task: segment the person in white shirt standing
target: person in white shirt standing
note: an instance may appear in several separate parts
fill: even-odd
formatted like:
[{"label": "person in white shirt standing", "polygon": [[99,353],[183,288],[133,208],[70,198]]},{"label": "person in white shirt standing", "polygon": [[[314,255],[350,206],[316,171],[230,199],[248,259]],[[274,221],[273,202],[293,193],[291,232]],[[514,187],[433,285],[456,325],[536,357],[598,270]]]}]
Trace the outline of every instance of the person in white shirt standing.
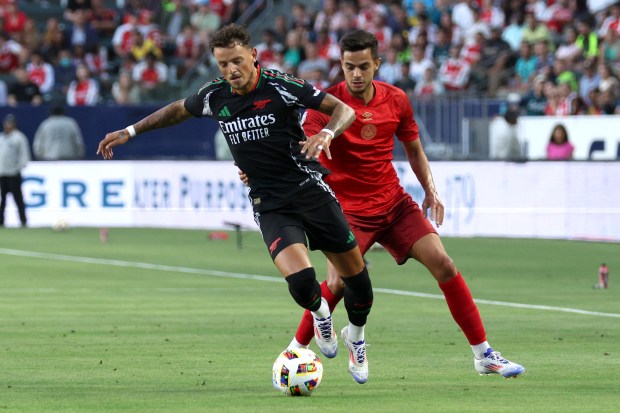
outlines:
[{"label": "person in white shirt standing", "polygon": [[27,221],[25,211],[25,205],[21,188],[22,184],[22,180],[21,171],[30,160],[30,154],[28,141],[25,135],[17,129],[17,123],[14,115],[8,114],[3,121],[3,131],[0,135],[0,226],[4,226],[4,216],[7,200],[7,195],[11,193],[18,209],[19,217],[22,227],[26,227]]},{"label": "person in white shirt standing", "polygon": [[64,114],[63,107],[59,105],[53,107],[49,118],[43,121],[38,128],[35,134],[33,145],[33,151],[36,158],[40,160],[70,160],[83,159],[85,152],[85,146],[82,134],[78,124],[74,119]]}]

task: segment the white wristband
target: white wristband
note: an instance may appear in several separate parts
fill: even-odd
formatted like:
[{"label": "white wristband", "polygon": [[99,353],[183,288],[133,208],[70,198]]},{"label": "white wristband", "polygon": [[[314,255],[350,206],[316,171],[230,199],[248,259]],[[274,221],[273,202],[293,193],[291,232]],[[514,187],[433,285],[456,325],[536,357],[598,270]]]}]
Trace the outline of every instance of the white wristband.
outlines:
[{"label": "white wristband", "polygon": [[131,125],[125,128],[128,132],[130,136],[130,138],[132,138],[136,136],[136,132],[134,127],[135,126]]},{"label": "white wristband", "polygon": [[330,139],[333,139],[335,136],[335,132],[329,129],[325,128],[324,128],[319,132],[324,132],[330,135]]}]

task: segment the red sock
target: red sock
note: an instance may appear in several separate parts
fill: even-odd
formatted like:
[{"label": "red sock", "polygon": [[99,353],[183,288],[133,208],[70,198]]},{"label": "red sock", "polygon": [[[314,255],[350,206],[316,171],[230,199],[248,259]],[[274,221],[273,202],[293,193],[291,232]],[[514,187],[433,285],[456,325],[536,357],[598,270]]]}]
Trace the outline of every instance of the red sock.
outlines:
[{"label": "red sock", "polygon": [[454,278],[447,282],[438,284],[443,292],[452,316],[464,333],[471,346],[486,342],[486,336],[483,323],[476,305],[473,300],[471,293],[465,281],[459,272]]},{"label": "red sock", "polygon": [[[313,323],[313,316],[309,310],[305,310],[294,338],[302,345],[308,345],[314,336]],[[334,295],[329,289],[325,280],[321,284],[321,294],[326,300],[330,309],[330,313],[333,312],[338,303],[340,302],[341,298]]]}]

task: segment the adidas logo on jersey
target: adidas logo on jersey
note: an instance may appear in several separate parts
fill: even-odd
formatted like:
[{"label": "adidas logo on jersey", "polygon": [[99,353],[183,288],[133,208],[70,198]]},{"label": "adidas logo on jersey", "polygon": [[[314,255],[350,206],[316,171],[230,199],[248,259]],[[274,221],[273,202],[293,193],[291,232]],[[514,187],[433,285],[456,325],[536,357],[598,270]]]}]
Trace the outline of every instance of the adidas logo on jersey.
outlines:
[{"label": "adidas logo on jersey", "polygon": [[224,106],[220,111],[218,114],[219,117],[230,117],[231,115],[230,111],[228,110],[227,106]]}]

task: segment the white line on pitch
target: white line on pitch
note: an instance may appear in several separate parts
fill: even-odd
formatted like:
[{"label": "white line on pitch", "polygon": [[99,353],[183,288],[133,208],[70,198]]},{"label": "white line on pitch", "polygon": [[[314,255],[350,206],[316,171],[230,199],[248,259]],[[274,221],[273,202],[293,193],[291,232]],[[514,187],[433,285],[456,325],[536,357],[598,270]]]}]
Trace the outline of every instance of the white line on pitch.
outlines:
[{"label": "white line on pitch", "polygon": [[[0,248],[0,254],[63,261],[105,265],[182,273],[215,276],[229,278],[274,282],[283,282],[283,278],[275,277],[201,269],[163,265],[149,263],[126,261],[74,256]],[[596,316],[620,318],[620,314],[591,311],[569,308],[540,305],[525,304],[479,299],[475,299],[475,303],[518,308],[563,312]],[[379,288],[374,288],[374,292],[404,296],[409,296],[444,300],[444,295],[423,293],[399,290]]]}]

